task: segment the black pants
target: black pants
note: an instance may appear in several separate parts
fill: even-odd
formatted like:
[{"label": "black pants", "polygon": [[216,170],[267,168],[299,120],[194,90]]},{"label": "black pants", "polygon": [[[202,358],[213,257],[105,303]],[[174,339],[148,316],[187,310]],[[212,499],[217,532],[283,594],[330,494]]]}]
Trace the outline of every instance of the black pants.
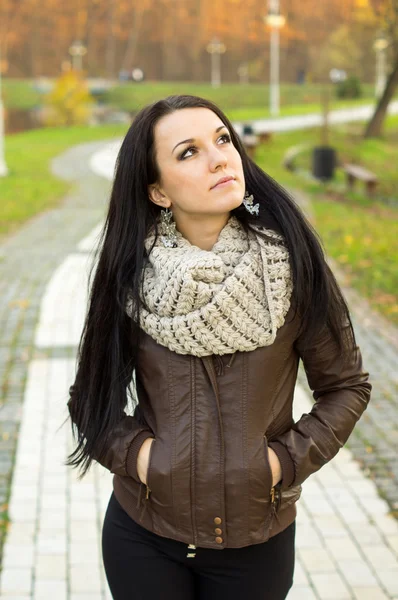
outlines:
[{"label": "black pants", "polygon": [[293,581],[295,554],[295,521],[286,529],[266,542],[241,548],[228,548],[220,550],[197,547],[195,558],[187,558],[187,544],[160,536],[144,528],[129,517],[112,493],[104,520],[102,535],[102,548],[105,571],[114,600],[242,600],[247,598],[251,600],[285,600]]}]

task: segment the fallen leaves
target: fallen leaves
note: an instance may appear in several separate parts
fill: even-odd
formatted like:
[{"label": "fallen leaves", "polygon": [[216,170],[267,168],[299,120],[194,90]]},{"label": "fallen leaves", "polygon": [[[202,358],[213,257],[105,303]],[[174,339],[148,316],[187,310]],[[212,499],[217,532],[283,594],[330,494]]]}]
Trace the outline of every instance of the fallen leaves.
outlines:
[{"label": "fallen leaves", "polygon": [[31,302],[27,299],[17,299],[10,302],[9,303],[9,307],[14,308],[12,307],[17,307],[21,309],[25,309],[29,307],[30,303]]}]

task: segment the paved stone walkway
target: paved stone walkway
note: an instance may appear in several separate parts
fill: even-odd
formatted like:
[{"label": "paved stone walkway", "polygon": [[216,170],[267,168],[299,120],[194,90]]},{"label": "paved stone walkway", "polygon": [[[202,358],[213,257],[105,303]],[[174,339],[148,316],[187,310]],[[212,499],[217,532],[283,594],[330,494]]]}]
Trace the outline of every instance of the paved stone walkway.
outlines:
[{"label": "paved stone walkway", "polygon": [[[77,243],[103,216],[108,197],[109,184],[106,180],[95,175],[88,166],[89,158],[95,151],[104,146],[103,142],[82,145],[67,152],[52,164],[55,174],[71,181],[78,181],[77,187],[55,208],[33,218],[16,233],[0,244],[0,493],[1,519],[3,519],[8,496],[22,407],[23,394],[30,360],[45,353],[36,351],[33,343],[40,305],[45,288],[55,269],[66,256],[75,249]],[[2,544],[3,527],[0,527],[0,549]],[[49,349],[47,354],[52,355],[55,350]]]},{"label": "paved stone walkway", "polygon": [[[7,487],[19,425],[21,421],[9,510],[11,522],[4,551],[0,587],[0,600],[54,599],[84,600],[109,598],[100,556],[100,533],[103,516],[111,489],[111,476],[98,465],[82,482],[78,482],[74,471],[64,468],[63,462],[71,447],[69,424],[60,427],[66,416],[67,388],[73,378],[74,358],[82,321],[89,253],[98,231],[95,227],[101,221],[107,187],[104,182],[90,173],[85,166],[96,145],[87,145],[67,153],[55,167],[65,175],[67,170],[79,180],[79,187],[60,207],[33,221],[3,246],[3,260],[0,264],[2,292],[8,293],[8,304],[2,305],[4,323],[13,323],[0,343],[7,359],[3,375],[2,431],[1,457],[9,457],[8,471],[4,466],[3,487]],[[398,599],[398,523],[388,514],[388,504],[379,498],[375,484],[365,476],[346,447],[334,460],[305,482],[298,508],[297,531],[297,557],[294,586],[288,600],[357,599],[361,600]],[[295,419],[311,409],[311,402],[303,387],[298,385],[295,402]],[[392,417],[383,404],[377,410],[379,426]],[[376,345],[381,364],[386,343]],[[40,322],[35,323],[40,306]],[[394,354],[392,342],[387,351]],[[363,418],[355,428],[361,430]],[[391,380],[387,369],[383,374]]]},{"label": "paved stone walkway", "polygon": [[[255,132],[270,132],[300,130],[322,126],[325,117],[320,113],[314,113],[312,114],[291,116],[285,117],[262,119],[252,121]],[[328,117],[329,124],[340,124],[358,121],[368,121],[372,115],[374,110],[374,106],[370,104],[369,105],[359,106],[351,108],[331,110]],[[398,101],[393,101],[389,105],[388,114],[398,114]],[[242,123],[236,124],[237,131],[241,134],[242,129]]]},{"label": "paved stone walkway", "polygon": [[[371,401],[349,440],[346,447],[350,449],[363,468],[365,473],[374,480],[381,496],[388,502],[392,513],[398,518],[398,328],[370,308],[370,304],[354,290],[347,285],[346,278],[341,269],[333,260],[328,259],[349,304],[357,340],[362,352],[364,364],[370,373],[373,388]],[[313,221],[312,209],[308,198],[300,192],[295,191],[294,196],[310,220]],[[308,392],[308,387],[304,372],[300,370],[299,381]]]}]

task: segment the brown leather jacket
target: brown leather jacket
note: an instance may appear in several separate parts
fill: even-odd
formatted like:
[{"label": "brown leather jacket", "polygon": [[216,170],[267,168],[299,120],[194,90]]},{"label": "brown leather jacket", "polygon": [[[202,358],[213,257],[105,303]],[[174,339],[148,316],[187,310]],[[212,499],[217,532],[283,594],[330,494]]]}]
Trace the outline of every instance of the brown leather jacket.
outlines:
[{"label": "brown leather jacket", "polygon": [[[125,416],[114,435],[102,464],[114,474],[114,493],[126,512],[143,526],[159,535],[181,541],[189,545],[212,549],[235,548],[263,542],[287,527],[296,517],[296,503],[301,493],[301,483],[334,457],[347,440],[369,401],[371,388],[359,349],[343,360],[326,328],[305,350],[298,334],[298,317],[293,318],[291,309],[273,344],[250,352],[240,352],[230,355],[199,358],[191,355],[179,355],[160,345],[143,333],[136,379],[139,404],[133,416]],[[292,415],[293,396],[300,357],[316,402],[311,411],[294,423]],[[146,486],[137,476],[137,454],[146,437],[154,437],[150,452]],[[273,488],[267,449],[268,444],[277,453],[282,466],[283,481]]]}]

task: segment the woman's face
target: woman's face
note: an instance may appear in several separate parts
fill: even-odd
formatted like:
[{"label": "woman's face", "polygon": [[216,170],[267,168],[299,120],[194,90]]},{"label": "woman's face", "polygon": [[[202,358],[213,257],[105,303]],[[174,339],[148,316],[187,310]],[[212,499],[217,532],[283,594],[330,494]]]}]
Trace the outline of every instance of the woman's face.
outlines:
[{"label": "woman's face", "polygon": [[[192,216],[196,219],[223,215],[242,204],[245,192],[245,183],[241,157],[231,140],[228,129],[214,112],[206,108],[188,108],[178,110],[160,119],[155,127],[155,154],[160,176],[159,182],[149,186],[149,195],[152,201],[164,208],[170,208],[177,223],[181,220],[186,222]],[[228,176],[233,177],[231,181],[215,186],[220,179]]]}]

